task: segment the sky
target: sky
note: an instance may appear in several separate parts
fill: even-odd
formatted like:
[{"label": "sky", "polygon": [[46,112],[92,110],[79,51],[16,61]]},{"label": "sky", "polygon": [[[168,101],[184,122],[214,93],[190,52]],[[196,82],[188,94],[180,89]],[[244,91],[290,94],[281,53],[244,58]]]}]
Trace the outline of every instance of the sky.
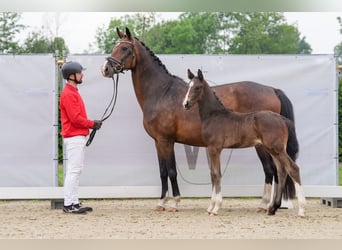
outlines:
[{"label": "sky", "polygon": [[[22,41],[25,39],[30,31],[37,31],[43,27],[46,32],[53,36],[57,35],[64,37],[71,54],[82,53],[90,49],[89,44],[94,43],[97,28],[102,27],[107,27],[111,18],[118,18],[126,14],[133,14],[122,12],[63,12],[59,13],[55,12],[22,12],[20,24],[21,23],[28,27],[20,35],[18,39]],[[336,45],[342,41],[342,37],[339,24],[337,20],[338,16],[342,18],[342,12],[285,12],[284,14],[288,24],[296,25],[301,34],[311,46],[313,50],[312,54],[333,54],[333,50]],[[180,12],[158,12],[157,16],[164,20],[169,20],[177,18]]]}]

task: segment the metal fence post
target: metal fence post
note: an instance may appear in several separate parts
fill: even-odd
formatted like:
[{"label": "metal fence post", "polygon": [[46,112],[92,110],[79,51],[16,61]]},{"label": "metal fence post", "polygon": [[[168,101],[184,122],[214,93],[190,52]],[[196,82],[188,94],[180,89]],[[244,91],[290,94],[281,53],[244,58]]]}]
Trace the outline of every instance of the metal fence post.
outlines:
[{"label": "metal fence post", "polygon": [[58,99],[59,91],[58,93],[59,77],[59,62],[58,58],[59,54],[58,50],[56,50],[54,55],[55,61],[55,75],[53,91],[54,92],[53,99],[53,157],[54,163],[53,180],[54,186],[58,186],[58,163],[59,159],[58,154],[58,118],[59,114],[58,109]]}]

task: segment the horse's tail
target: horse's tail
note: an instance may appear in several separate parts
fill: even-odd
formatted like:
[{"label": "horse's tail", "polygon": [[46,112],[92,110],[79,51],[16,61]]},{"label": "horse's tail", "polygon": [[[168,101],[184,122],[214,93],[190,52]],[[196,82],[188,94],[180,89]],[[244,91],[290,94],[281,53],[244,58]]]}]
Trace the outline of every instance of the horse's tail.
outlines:
[{"label": "horse's tail", "polygon": [[[281,109],[280,114],[288,119],[287,121],[287,125],[289,133],[289,135],[286,149],[287,153],[293,161],[297,161],[296,160],[298,156],[299,149],[299,145],[296,134],[294,122],[294,115],[293,106],[290,100],[289,99],[282,90],[278,89],[275,89],[275,92],[279,99],[281,103]],[[293,199],[295,196],[295,188],[293,180],[288,176],[287,176],[284,189],[283,194],[284,199]]]}]

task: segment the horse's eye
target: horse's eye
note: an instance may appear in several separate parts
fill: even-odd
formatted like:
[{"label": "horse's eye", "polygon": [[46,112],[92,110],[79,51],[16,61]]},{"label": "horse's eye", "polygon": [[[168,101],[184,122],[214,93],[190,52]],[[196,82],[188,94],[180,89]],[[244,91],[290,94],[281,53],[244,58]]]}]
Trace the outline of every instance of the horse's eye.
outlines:
[{"label": "horse's eye", "polygon": [[197,92],[200,91],[200,87],[198,86],[196,86],[194,90]]},{"label": "horse's eye", "polygon": [[123,52],[124,50],[124,52],[128,50],[128,48],[127,47],[123,47],[122,50]]}]

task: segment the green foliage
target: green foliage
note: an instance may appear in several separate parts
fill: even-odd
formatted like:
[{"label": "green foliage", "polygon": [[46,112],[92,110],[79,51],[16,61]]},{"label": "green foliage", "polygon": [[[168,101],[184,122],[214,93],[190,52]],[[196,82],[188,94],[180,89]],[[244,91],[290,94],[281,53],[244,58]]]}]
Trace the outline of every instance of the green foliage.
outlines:
[{"label": "green foliage", "polygon": [[43,53],[50,52],[51,50],[50,43],[49,39],[42,35],[41,33],[37,32],[33,32],[29,34],[24,43],[23,48],[24,46],[23,51],[25,53]]},{"label": "green foliage", "polygon": [[[342,65],[342,40],[340,43],[335,46],[334,51],[334,55],[335,55],[337,59],[337,63],[340,65]],[[340,34],[342,34],[342,18],[340,17],[337,18],[337,19],[339,23],[340,27]]]},{"label": "green foliage", "polygon": [[338,96],[338,104],[339,102],[338,109],[338,133],[339,151],[339,158],[341,161],[342,157],[342,76],[339,81]]},{"label": "green foliage", "polygon": [[334,50],[334,54],[336,58],[337,62],[338,65],[342,65],[342,42],[339,43],[339,44],[335,46]]},{"label": "green foliage", "polygon": [[[340,71],[340,75],[338,93],[338,133],[339,153],[339,158],[341,161],[342,157],[342,75],[342,71]],[[340,65],[342,65],[342,41],[337,45],[336,45],[334,49],[334,53],[337,59],[337,63]],[[337,19],[340,25],[340,32],[342,35],[342,21],[341,17],[338,17]],[[340,165],[340,171],[342,167]],[[342,178],[341,176],[342,174],[340,174],[340,178]],[[340,179],[340,183],[342,183],[341,181]]]},{"label": "green foliage", "polygon": [[12,12],[0,12],[0,53],[18,53],[16,54],[25,53],[33,54],[36,53],[55,53],[56,50],[62,51],[69,52],[69,50],[66,45],[64,39],[61,37],[50,38],[43,35],[42,30],[36,31],[31,32],[25,40],[23,46],[19,45],[18,41],[14,41],[16,35],[22,31],[26,27],[18,23],[21,17],[20,13]]},{"label": "green foliage", "polygon": [[133,34],[132,35],[139,37],[142,41],[144,38],[145,32],[153,26],[156,22],[156,18],[155,13],[149,13],[143,14],[137,13],[131,16],[127,15],[119,19],[111,19],[111,20],[107,28],[105,27],[99,27],[96,32],[96,38],[97,46],[101,52],[106,53],[110,53],[114,45],[118,38],[116,31],[117,26],[120,30],[124,30],[127,26]]},{"label": "green foliage", "polygon": [[[144,43],[145,42],[155,53],[172,54],[197,53],[202,53],[203,49],[201,43],[194,43],[196,38],[195,37],[196,35],[191,25],[186,21],[181,22],[177,21],[167,22],[168,23],[159,24],[154,27],[147,32]],[[180,34],[175,37],[174,34]],[[153,42],[157,40],[159,42]]]},{"label": "green foliage", "polygon": [[20,48],[17,41],[14,41],[15,37],[20,31],[24,29],[25,25],[18,24],[18,22],[21,16],[19,13],[11,12],[0,12],[0,53],[17,53],[20,49],[18,48]]},{"label": "green foliage", "polygon": [[65,51],[65,53],[68,53],[69,51],[68,47],[66,46],[64,38],[60,37],[55,37],[54,39],[50,41],[51,45],[51,51],[49,52],[53,53],[57,50],[61,53],[63,51]]},{"label": "green foliage", "polygon": [[57,171],[59,172],[57,172],[58,182],[58,186],[63,186],[64,184],[64,173],[63,164],[59,164]]},{"label": "green foliage", "polygon": [[146,20],[154,20],[148,22],[141,16],[132,16],[127,15],[122,19],[112,19],[108,27],[99,29],[96,35],[98,46],[103,53],[110,53],[114,43],[117,38],[115,27],[122,29],[128,27],[141,40],[145,42],[155,54],[223,54],[227,53],[234,54],[307,54],[311,53],[311,46],[305,41],[305,37],[301,38],[298,29],[294,26],[286,24],[284,16],[280,13],[268,12],[242,13],[204,12],[200,13],[188,12],[181,14],[177,20],[155,23],[155,19],[151,18]]},{"label": "green foliage", "polygon": [[159,23],[147,31],[145,39],[145,43],[156,53],[171,54],[204,54],[212,52],[213,44],[213,40],[217,38],[216,34],[220,28],[216,13],[183,13],[178,20]]},{"label": "green foliage", "polygon": [[64,39],[61,37],[56,37],[53,39],[49,38],[42,34],[42,32],[33,32],[28,35],[28,36],[24,42],[21,52],[26,53],[55,53],[56,49],[57,50],[61,52],[64,51],[68,54],[69,50],[66,45]]},{"label": "green foliage", "polygon": [[300,39],[300,34],[297,28],[294,26],[287,24],[283,15],[279,13],[266,13],[254,12],[252,13],[240,13],[236,14],[236,19],[238,23],[237,27],[234,31],[235,35],[232,39],[228,51],[231,54],[307,54],[311,53],[311,48],[309,44],[305,42],[305,37]]}]

